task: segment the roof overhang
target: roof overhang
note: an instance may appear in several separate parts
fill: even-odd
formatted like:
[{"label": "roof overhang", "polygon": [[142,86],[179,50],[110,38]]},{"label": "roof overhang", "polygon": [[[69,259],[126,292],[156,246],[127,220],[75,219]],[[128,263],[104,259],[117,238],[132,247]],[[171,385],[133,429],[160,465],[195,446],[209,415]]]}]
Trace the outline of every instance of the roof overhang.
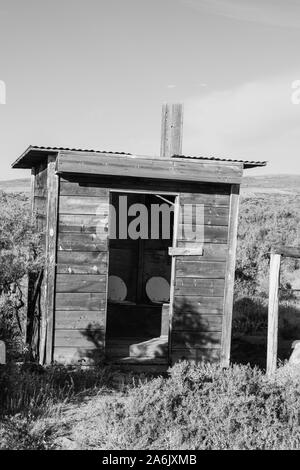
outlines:
[{"label": "roof overhang", "polygon": [[21,156],[17,158],[17,160],[12,164],[12,168],[23,169],[30,169],[37,165],[49,155],[57,154],[59,150],[54,148],[45,148],[39,147],[29,146]]},{"label": "roof overhang", "polygon": [[227,162],[192,160],[176,157],[167,158],[163,157],[148,157],[137,155],[125,155],[106,153],[97,154],[93,153],[77,151],[60,151],[56,163],[56,171],[60,174],[71,174],[97,176],[109,176],[142,178],[144,179],[188,181],[193,182],[208,182],[226,184],[240,184],[243,172],[243,164],[240,162]]},{"label": "roof overhang", "polygon": [[235,163],[241,163],[243,164],[243,168],[246,169],[257,167],[263,167],[267,165],[267,161],[252,161],[237,159],[223,158],[215,157],[193,156],[181,155],[177,157],[179,157],[183,159],[195,160],[208,161],[214,162]]},{"label": "roof overhang", "polygon": [[45,147],[29,146],[21,156],[12,164],[12,168],[31,168],[37,166],[50,155],[58,155],[56,168],[58,173],[73,173],[101,175],[112,175],[175,179],[186,179],[192,181],[205,181],[229,183],[239,183],[241,178],[243,169],[266,166],[266,162],[262,162],[226,159],[214,157],[197,157],[181,155],[175,155],[171,158],[135,155],[127,153],[64,148],[60,147]]}]

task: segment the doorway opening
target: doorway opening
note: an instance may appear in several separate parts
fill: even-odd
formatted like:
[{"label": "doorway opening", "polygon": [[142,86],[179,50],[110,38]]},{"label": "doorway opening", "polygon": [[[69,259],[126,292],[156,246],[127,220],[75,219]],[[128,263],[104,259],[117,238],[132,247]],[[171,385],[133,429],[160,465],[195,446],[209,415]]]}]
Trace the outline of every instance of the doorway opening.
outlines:
[{"label": "doorway opening", "polygon": [[173,238],[175,195],[171,194],[123,192],[112,191],[110,201],[109,244],[109,258],[107,308],[106,343],[106,357],[113,362],[164,364],[168,363],[170,311],[170,294],[172,258],[168,252],[169,247],[173,246]]}]

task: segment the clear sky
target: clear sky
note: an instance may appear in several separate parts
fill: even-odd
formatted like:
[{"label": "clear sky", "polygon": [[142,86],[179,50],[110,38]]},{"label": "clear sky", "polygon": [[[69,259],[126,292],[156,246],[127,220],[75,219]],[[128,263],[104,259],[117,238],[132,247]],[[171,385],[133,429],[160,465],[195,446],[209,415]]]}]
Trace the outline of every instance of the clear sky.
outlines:
[{"label": "clear sky", "polygon": [[269,160],[267,170],[255,170],[247,174],[278,173],[300,173],[300,106],[291,103],[292,82],[300,79],[300,1],[295,0],[19,0],[0,0],[0,78],[6,85],[6,104],[0,104],[0,179],[24,177],[29,175],[29,171],[11,170],[9,165],[30,145],[61,146],[109,150],[145,154],[159,154],[161,105],[165,101],[183,102],[185,107],[183,146],[183,153],[188,154],[259,160]]}]

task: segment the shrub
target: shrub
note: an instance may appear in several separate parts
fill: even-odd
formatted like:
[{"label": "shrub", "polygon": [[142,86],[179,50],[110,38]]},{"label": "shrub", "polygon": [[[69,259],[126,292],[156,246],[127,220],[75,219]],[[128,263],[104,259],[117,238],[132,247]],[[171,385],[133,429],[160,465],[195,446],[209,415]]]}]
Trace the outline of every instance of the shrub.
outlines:
[{"label": "shrub", "polygon": [[25,308],[27,291],[24,276],[30,273],[37,272],[43,266],[43,257],[41,245],[41,238],[42,234],[38,231],[35,223],[30,214],[30,205],[27,197],[21,194],[7,194],[0,191],[0,338],[7,342],[9,358],[16,359],[22,352],[24,346],[23,342],[25,330],[26,316]]},{"label": "shrub", "polygon": [[48,450],[53,448],[53,437],[52,432],[54,432],[55,428],[48,419],[37,421],[29,417],[22,417],[17,415],[4,419],[0,425],[0,450]]},{"label": "shrub", "polygon": [[238,299],[234,302],[233,315],[233,333],[240,333],[249,334],[261,332],[266,331],[267,327],[268,310],[268,306],[266,301],[258,297],[246,297]]},{"label": "shrub", "polygon": [[294,449],[300,446],[300,424],[299,420],[300,398],[300,385],[296,382],[286,380],[280,384],[269,382],[259,370],[248,366],[233,366],[227,370],[211,365],[194,365],[182,362],[172,368],[168,379],[158,378],[131,390],[127,400],[119,400],[107,405],[103,411],[96,447],[108,449],[222,449]]},{"label": "shrub", "polygon": [[37,229],[36,225],[30,214],[30,205],[27,197],[21,194],[7,194],[0,191],[0,292],[6,292],[11,290],[11,285],[17,283],[29,272],[33,272],[39,269],[41,264],[41,249],[40,242],[41,234]]},{"label": "shrub", "polygon": [[87,423],[83,422],[80,431],[80,448],[129,449],[193,450],[198,449],[297,449],[300,445],[300,371],[296,377],[293,371],[285,366],[279,369],[275,380],[269,381],[259,369],[246,366],[233,366],[224,371],[219,365],[191,364],[183,361],[170,369],[167,377],[141,377],[142,380],[133,381],[119,393],[107,396],[106,387],[112,388],[112,373],[105,369],[82,371],[59,367],[36,371],[13,369],[7,370],[0,383],[2,420],[0,427],[0,448],[14,448],[47,449],[56,447],[55,437],[66,433],[71,422],[62,422],[61,406],[73,400],[77,404],[81,394],[91,392],[99,394],[99,400],[85,407],[85,420],[92,420],[91,426],[86,430]]},{"label": "shrub", "polygon": [[[266,296],[268,291],[269,255],[272,245],[277,244],[284,244],[294,246],[300,243],[299,236],[300,214],[298,205],[293,198],[283,195],[279,196],[271,195],[256,197],[247,197],[241,199],[239,214],[238,236],[235,291],[237,296],[250,296],[259,295]],[[282,261],[281,274],[281,281],[283,288],[289,281],[289,273],[299,269],[299,261],[287,258]]]}]

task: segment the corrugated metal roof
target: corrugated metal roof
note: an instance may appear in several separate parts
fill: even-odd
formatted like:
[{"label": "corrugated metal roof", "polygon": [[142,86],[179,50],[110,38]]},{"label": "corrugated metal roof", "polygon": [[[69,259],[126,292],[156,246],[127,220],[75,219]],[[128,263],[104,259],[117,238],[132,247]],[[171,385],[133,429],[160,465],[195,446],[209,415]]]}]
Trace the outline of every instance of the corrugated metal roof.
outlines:
[{"label": "corrugated metal roof", "polygon": [[237,159],[224,158],[216,157],[193,156],[181,155],[176,155],[172,156],[175,158],[194,159],[201,160],[220,161],[227,162],[244,163],[244,165],[255,166],[266,166],[267,162],[268,161],[253,161]]},{"label": "corrugated metal roof", "polygon": [[[32,164],[41,159],[45,153],[54,153],[62,151],[94,153],[97,154],[104,154],[125,155],[132,156],[133,154],[125,152],[117,152],[100,150],[63,147],[30,146],[26,150],[12,165],[13,168],[31,168]],[[171,158],[203,160],[224,162],[231,163],[244,163],[244,168],[248,168],[260,166],[265,166],[267,162],[238,160],[225,158],[215,157],[192,156],[182,155],[175,155]],[[149,156],[149,158],[154,158],[153,156]]]},{"label": "corrugated metal roof", "polygon": [[122,152],[107,151],[103,150],[85,149],[76,148],[60,147],[54,147],[36,146],[32,146],[30,145],[25,152],[29,150],[38,150],[54,152],[63,151],[82,152],[97,153],[114,154],[127,155],[131,155],[130,153]]},{"label": "corrugated metal roof", "polygon": [[45,154],[56,153],[62,151],[94,153],[99,154],[108,154],[127,155],[131,155],[131,154],[124,152],[101,151],[90,149],[84,149],[64,147],[37,146],[30,145],[16,161],[12,164],[12,168],[30,168],[38,162],[42,160]]}]

